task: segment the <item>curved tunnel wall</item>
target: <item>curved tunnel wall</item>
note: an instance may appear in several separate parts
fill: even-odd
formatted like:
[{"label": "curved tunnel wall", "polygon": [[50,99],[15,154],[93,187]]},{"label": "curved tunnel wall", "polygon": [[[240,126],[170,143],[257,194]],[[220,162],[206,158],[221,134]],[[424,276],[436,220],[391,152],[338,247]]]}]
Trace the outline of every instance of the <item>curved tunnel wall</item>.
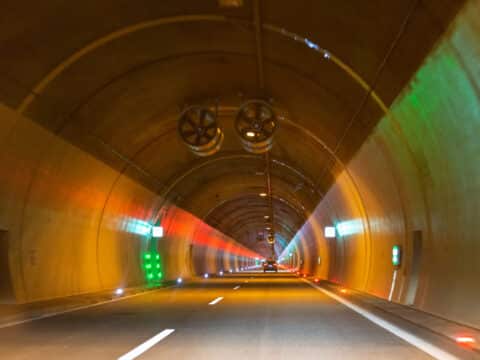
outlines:
[{"label": "curved tunnel wall", "polygon": [[202,274],[207,273],[211,274],[253,264],[254,260],[259,255],[203,222],[192,214],[171,205],[162,216],[161,223],[165,230],[165,238],[158,243],[159,252],[165,254],[165,270],[177,273],[181,276],[190,276],[190,274]]},{"label": "curved tunnel wall", "polygon": [[[146,277],[143,255],[151,251],[162,256],[162,279],[174,279],[178,276],[188,277],[192,275],[190,246],[210,249],[202,264],[197,260],[195,267],[215,272],[219,257],[228,262],[239,257],[244,261],[255,255],[185,211],[172,206],[164,207],[160,197],[86,153],[4,106],[0,106],[0,159],[2,167],[0,174],[0,229],[3,235],[1,241],[8,242],[8,256],[3,256],[2,261],[8,262],[12,286],[10,291],[19,302],[27,302],[115,288],[119,286],[140,286],[150,283]],[[156,243],[151,237],[151,226],[156,220],[159,214],[163,215],[160,220],[165,227],[165,236]]]},{"label": "curved tunnel wall", "polygon": [[[302,268],[325,278],[395,301],[410,305],[435,314],[475,326],[480,326],[479,287],[480,261],[480,238],[478,224],[480,204],[480,172],[478,164],[480,145],[478,138],[480,131],[480,4],[472,0],[455,19],[450,29],[421,67],[391,108],[391,113],[382,120],[341,175],[283,255],[298,249],[299,256],[304,258]],[[393,266],[391,253],[393,244],[403,248],[403,261],[397,273],[397,279],[392,291]],[[323,228],[330,225],[336,225],[337,233],[334,239],[324,239]],[[316,261],[319,254],[323,258],[320,265]]]}]

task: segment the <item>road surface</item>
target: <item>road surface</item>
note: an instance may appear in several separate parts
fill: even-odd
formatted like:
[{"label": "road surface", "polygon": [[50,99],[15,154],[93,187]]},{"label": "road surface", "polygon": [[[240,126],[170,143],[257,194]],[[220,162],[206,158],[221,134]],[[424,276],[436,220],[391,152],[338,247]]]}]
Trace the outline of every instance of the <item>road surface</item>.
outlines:
[{"label": "road surface", "polygon": [[220,359],[224,360],[247,359],[431,359],[428,355],[367,320],[296,277],[288,274],[266,274],[253,273],[232,275],[223,278],[195,280],[176,287],[150,292],[120,301],[85,309],[0,330],[0,359],[84,359],[116,359],[127,360],[136,358],[145,360],[162,359]]}]

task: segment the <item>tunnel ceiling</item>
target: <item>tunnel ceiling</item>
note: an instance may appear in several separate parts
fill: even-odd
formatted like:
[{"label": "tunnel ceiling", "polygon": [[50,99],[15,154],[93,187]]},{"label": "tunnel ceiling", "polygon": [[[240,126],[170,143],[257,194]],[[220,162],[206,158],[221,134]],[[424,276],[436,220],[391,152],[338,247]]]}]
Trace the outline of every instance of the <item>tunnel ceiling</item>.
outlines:
[{"label": "tunnel ceiling", "polygon": [[[280,124],[272,151],[272,175],[276,229],[279,235],[288,240],[315,207],[341,168],[338,161],[346,162],[356,151],[382,116],[381,107],[369,96],[374,91],[387,106],[393,101],[443,32],[463,2],[447,0],[294,1],[264,0],[260,2],[260,22],[254,19],[255,2],[245,0],[240,7],[224,7],[217,0],[127,1],[21,1],[3,3],[0,26],[0,95],[2,101],[105,162],[254,249],[263,247],[256,239],[266,210],[266,201],[257,195],[265,188],[265,163],[262,156],[249,154],[242,149],[232,125],[236,109],[247,99],[259,97],[271,102],[279,116]],[[208,158],[196,157],[185,148],[176,132],[176,122],[182,109],[191,103],[218,107],[220,121],[225,133],[225,142],[220,152]],[[260,26],[261,36],[256,38],[256,25]]]}]

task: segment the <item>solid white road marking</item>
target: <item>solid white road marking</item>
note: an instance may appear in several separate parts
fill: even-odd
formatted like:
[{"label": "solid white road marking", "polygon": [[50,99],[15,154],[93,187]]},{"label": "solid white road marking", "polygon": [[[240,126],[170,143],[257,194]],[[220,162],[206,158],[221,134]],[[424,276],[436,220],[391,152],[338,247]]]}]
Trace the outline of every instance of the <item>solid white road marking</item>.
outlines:
[{"label": "solid white road marking", "polygon": [[0,324],[0,329],[14,326],[23,324],[34,321],[48,318],[68,313],[86,309],[117,302],[123,300],[132,298],[143,295],[146,295],[152,292],[158,291],[164,289],[168,289],[174,286],[168,286],[152,290],[145,291],[138,293],[130,295],[120,297],[105,301],[103,301],[87,305],[75,307],[70,309],[40,315],[29,318],[24,320],[20,320],[2,324]]},{"label": "solid white road marking", "polygon": [[234,287],[233,290],[236,290],[240,288],[240,285],[238,285]]},{"label": "solid white road marking", "polygon": [[217,297],[217,298],[210,302],[209,303],[208,305],[214,305],[218,303],[223,300],[223,297]]},{"label": "solid white road marking", "polygon": [[337,301],[384,329],[437,359],[442,360],[457,360],[457,357],[420,338],[379,317],[343,298],[331,292],[304,279],[300,279],[303,281]]},{"label": "solid white road marking", "polygon": [[136,358],[148,350],[167,337],[176,330],[172,329],[166,329],[161,332],[145,342],[126,354],[118,358],[118,360],[132,360]]}]

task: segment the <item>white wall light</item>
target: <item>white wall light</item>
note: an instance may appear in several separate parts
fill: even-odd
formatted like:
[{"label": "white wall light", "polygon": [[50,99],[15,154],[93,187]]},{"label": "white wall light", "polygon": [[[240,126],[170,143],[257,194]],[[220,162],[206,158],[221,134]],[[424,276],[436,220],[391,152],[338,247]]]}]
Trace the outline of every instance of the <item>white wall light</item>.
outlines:
[{"label": "white wall light", "polygon": [[152,236],[155,238],[160,238],[164,236],[164,231],[162,226],[156,226],[152,227]]},{"label": "white wall light", "polygon": [[124,289],[122,288],[118,288],[115,290],[115,294],[118,296],[120,296],[124,294]]},{"label": "white wall light", "polygon": [[351,220],[343,221],[336,224],[336,229],[339,236],[345,236],[363,233],[363,224],[361,220],[359,219],[353,219]]},{"label": "white wall light", "polygon": [[335,238],[336,234],[336,230],[335,227],[330,226],[326,226],[324,229],[324,234],[325,238]]}]

